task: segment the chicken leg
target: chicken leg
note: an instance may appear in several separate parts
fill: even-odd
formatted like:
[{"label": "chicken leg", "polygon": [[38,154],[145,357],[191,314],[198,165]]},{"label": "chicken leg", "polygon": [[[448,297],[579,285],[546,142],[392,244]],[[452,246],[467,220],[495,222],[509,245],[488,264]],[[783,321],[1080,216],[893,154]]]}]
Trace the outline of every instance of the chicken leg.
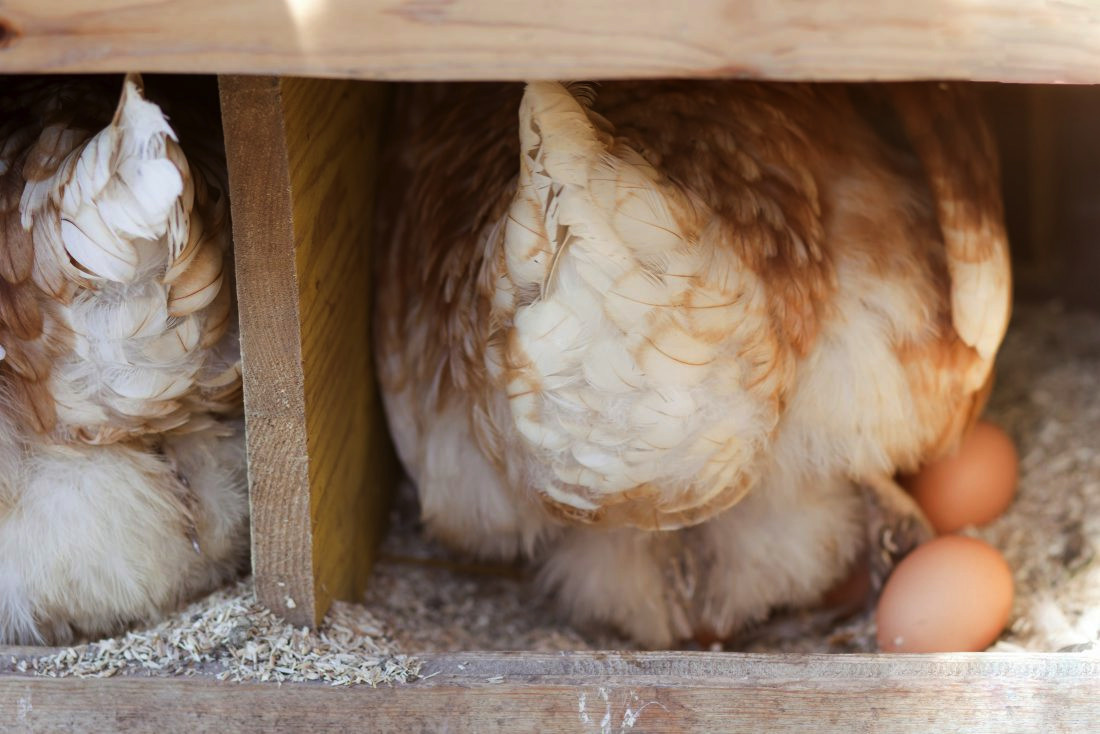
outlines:
[{"label": "chicken leg", "polygon": [[882,476],[858,482],[867,510],[867,547],[872,589],[872,598],[876,598],[887,578],[897,563],[920,544],[934,537],[935,533],[930,523],[912,497],[890,477]]}]

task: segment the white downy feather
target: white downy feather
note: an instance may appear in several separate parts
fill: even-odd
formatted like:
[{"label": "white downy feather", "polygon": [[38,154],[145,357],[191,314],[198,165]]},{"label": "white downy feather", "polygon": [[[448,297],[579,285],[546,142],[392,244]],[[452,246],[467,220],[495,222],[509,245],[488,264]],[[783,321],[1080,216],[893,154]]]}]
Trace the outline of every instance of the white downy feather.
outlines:
[{"label": "white downy feather", "polygon": [[[22,446],[18,439],[27,438],[5,415],[0,418],[0,525],[0,642],[6,644],[65,643],[77,632],[97,635],[114,631],[120,623],[147,619],[175,605],[197,590],[208,589],[228,579],[247,543],[247,491],[244,472],[243,431],[237,425],[234,439],[211,439],[209,435],[168,438],[166,446],[195,492],[194,508],[176,499],[178,483],[172,467],[152,455],[129,446],[62,446],[31,442]],[[194,542],[188,536],[188,524],[194,522]]]}]

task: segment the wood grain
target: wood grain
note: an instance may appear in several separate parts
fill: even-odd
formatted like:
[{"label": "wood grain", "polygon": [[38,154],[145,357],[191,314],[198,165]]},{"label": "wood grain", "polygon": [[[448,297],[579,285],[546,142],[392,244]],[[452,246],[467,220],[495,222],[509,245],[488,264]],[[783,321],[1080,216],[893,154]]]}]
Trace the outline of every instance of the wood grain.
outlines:
[{"label": "wood grain", "polygon": [[1078,654],[840,655],[752,655],[695,653],[603,654],[471,653],[426,656],[424,678],[412,684],[376,688],[340,688],[311,684],[233,684],[198,678],[49,679],[0,674],[0,716],[13,730],[58,731],[250,731],[665,732],[803,731],[808,732],[1077,732],[1091,730],[1100,715],[1100,658]]},{"label": "wood grain", "polygon": [[385,512],[384,502],[389,485],[390,449],[380,417],[369,353],[368,233],[381,92],[376,85],[359,82],[258,77],[223,77],[220,83],[230,181],[242,339],[252,515],[252,554],[257,593],[263,603],[296,624],[316,624],[334,598],[355,599],[363,590]]},{"label": "wood grain", "polygon": [[17,72],[129,70],[280,74],[387,79],[464,79],[587,78],[744,75],[780,79],[878,79],[933,78],[1049,82],[1100,82],[1100,3],[1050,0],[860,0],[748,2],[737,0],[694,0],[690,3],[638,0],[239,0],[6,0],[0,7],[0,69]]}]

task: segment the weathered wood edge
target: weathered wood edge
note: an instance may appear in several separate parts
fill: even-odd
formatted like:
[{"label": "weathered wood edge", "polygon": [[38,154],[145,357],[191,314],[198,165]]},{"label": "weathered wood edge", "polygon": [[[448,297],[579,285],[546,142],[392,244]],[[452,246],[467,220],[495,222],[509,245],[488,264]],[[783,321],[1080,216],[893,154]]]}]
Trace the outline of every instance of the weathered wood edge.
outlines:
[{"label": "weathered wood edge", "polygon": [[653,0],[450,0],[444,3],[427,0],[164,0],[154,3],[121,0],[6,0],[0,7],[0,70],[11,72],[115,72],[139,69],[147,71],[301,75],[400,80],[750,76],[769,79],[876,80],[931,78],[1021,82],[1100,83],[1100,5],[1088,2],[993,0],[977,3],[960,0],[862,0],[758,3],[702,0],[688,4]]},{"label": "weathered wood edge", "polygon": [[382,534],[394,483],[394,460],[375,379],[371,355],[370,320],[372,297],[370,242],[381,114],[386,100],[382,85],[344,80],[301,78],[282,78],[282,109],[290,167],[305,398],[314,593],[313,623],[319,623],[333,599],[361,599]]},{"label": "weathered wood edge", "polygon": [[418,682],[394,686],[339,688],[318,684],[238,684],[199,678],[117,677],[113,679],[53,679],[0,673],[0,716],[17,727],[52,730],[263,731],[307,728],[311,731],[362,729],[377,731],[654,731],[889,731],[1048,732],[1089,730],[1100,717],[1100,656],[1085,654],[817,655],[756,655],[709,653],[470,653],[424,655],[424,677]]},{"label": "weathered wood edge", "polygon": [[[908,654],[876,653],[823,654],[813,653],[745,653],[735,652],[586,650],[551,652],[509,651],[424,652],[412,656],[422,664],[419,676],[413,683],[380,686],[377,690],[414,689],[452,686],[491,687],[504,681],[580,685],[602,680],[675,687],[776,684],[831,685],[830,681],[860,681],[902,684],[923,679],[934,685],[954,680],[996,679],[1002,681],[1060,682],[1081,679],[1095,684],[1100,694],[1100,651],[1072,652],[999,652]],[[20,661],[57,655],[67,647],[0,646],[0,681],[16,677],[29,677],[41,680],[52,679],[17,672],[14,665]],[[200,674],[190,677],[150,674],[118,674],[117,679],[148,678],[161,681],[215,681],[215,675]],[[332,687],[317,683],[283,683],[282,687]],[[365,691],[376,690],[368,686],[351,686],[347,689]],[[244,685],[220,680],[227,688]],[[256,685],[277,687],[281,684],[265,683]]]},{"label": "weathered wood edge", "polygon": [[258,595],[269,605],[278,600],[277,609],[296,624],[311,624],[314,605],[310,518],[309,465],[305,419],[305,394],[294,239],[293,204],[278,79],[257,77],[220,77],[219,84],[229,178],[241,339],[251,518],[252,568]]},{"label": "weathered wood edge", "polygon": [[359,598],[366,582],[375,548],[383,530],[392,459],[374,383],[369,350],[369,230],[381,92],[376,85],[320,79],[220,76],[219,81],[229,169],[240,316],[250,491],[253,571],[259,600],[295,625],[315,625],[333,600]]}]

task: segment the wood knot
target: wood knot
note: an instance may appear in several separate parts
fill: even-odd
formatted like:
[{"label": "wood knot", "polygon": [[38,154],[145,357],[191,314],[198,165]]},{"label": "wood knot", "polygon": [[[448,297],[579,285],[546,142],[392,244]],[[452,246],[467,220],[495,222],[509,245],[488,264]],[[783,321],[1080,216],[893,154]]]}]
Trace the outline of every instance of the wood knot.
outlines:
[{"label": "wood knot", "polygon": [[17,39],[20,33],[11,21],[0,18],[0,49],[7,47]]},{"label": "wood knot", "polygon": [[0,48],[4,48],[10,46],[18,37],[22,35],[19,30],[10,20],[4,18],[0,18]]}]

